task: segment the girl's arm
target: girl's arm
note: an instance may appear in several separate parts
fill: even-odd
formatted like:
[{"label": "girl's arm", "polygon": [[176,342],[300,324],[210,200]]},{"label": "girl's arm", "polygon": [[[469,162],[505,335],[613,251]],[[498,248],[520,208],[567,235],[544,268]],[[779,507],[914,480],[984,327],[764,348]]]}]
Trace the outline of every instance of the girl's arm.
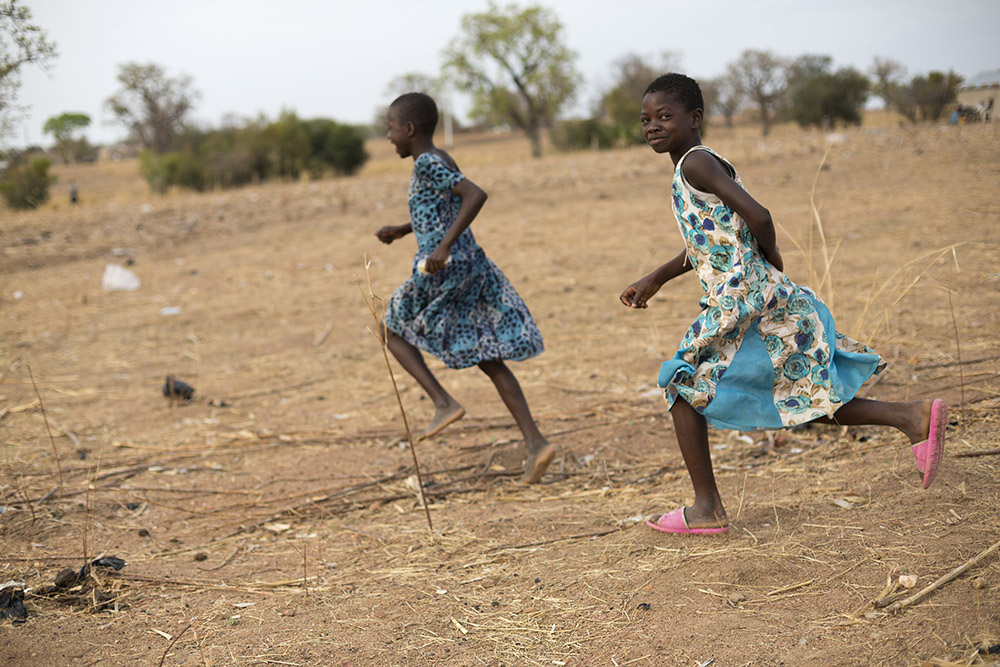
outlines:
[{"label": "girl's arm", "polygon": [[716,195],[728,206],[741,216],[756,239],[762,252],[767,260],[780,271],[783,271],[783,261],[776,242],[776,235],[770,212],[753,198],[744,188],[740,187],[718,159],[703,151],[696,151],[686,158],[682,168],[684,176],[691,185],[700,190]]},{"label": "girl's arm", "polygon": [[426,259],[425,268],[428,273],[434,273],[444,268],[452,245],[473,221],[488,197],[487,193],[466,177],[459,181],[451,191],[461,197],[461,206],[454,222],[437,247]]},{"label": "girl's arm", "polygon": [[401,225],[390,225],[384,226],[378,230],[375,234],[382,243],[390,244],[395,240],[400,238],[412,232],[412,223],[409,222]]},{"label": "girl's arm", "polygon": [[648,299],[652,297],[666,282],[692,269],[692,265],[685,250],[675,257],[638,281],[628,286],[620,296],[621,303],[632,308],[646,308]]}]

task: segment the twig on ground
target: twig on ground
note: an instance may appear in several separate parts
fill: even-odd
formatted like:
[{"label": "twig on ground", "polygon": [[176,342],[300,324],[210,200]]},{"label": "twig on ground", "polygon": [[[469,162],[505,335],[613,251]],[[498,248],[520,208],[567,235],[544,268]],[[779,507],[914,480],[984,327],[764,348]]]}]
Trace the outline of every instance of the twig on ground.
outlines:
[{"label": "twig on ground", "polygon": [[158,664],[158,667],[162,667],[167,656],[170,650],[173,646],[186,631],[191,627],[191,623],[179,633],[171,639],[164,652]]},{"label": "twig on ground", "polygon": [[624,530],[624,528],[618,527],[567,536],[536,542],[512,545],[505,545],[492,548],[486,552],[491,552],[512,549],[516,549],[540,546],[556,542],[587,538],[590,537],[597,537]]},{"label": "twig on ground", "polygon": [[904,600],[894,603],[885,610],[889,613],[896,613],[914,604],[941,587],[953,580],[1000,548],[1000,540],[981,552],[965,563],[957,567],[920,591]]},{"label": "twig on ground", "polygon": [[963,452],[951,454],[951,456],[956,457],[974,457],[985,456],[1000,455],[1000,448],[996,449],[982,450],[967,452]]}]

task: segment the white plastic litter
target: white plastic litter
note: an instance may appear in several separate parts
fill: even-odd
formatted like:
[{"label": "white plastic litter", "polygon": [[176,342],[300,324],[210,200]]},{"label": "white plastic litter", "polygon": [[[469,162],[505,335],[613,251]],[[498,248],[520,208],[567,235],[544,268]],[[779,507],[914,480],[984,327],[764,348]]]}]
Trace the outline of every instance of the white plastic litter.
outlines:
[{"label": "white plastic litter", "polygon": [[102,278],[102,289],[106,291],[136,291],[141,285],[141,280],[135,273],[124,267],[114,264],[108,264]]}]

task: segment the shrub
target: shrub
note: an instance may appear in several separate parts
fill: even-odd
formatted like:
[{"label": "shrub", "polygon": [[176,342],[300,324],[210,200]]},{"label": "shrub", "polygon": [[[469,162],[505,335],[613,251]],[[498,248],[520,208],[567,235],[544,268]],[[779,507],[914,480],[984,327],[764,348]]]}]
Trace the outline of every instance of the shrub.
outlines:
[{"label": "shrub", "polygon": [[161,154],[157,154],[147,148],[140,156],[140,172],[152,191],[162,195],[172,186],[183,187],[200,191],[205,191],[207,181],[204,168],[201,162],[194,154],[182,151]]},{"label": "shrub", "polygon": [[615,126],[596,119],[586,119],[584,120],[572,120],[559,122],[551,131],[550,138],[554,146],[560,150],[565,151],[595,148],[602,149],[609,149],[617,143],[619,132]]},{"label": "shrub", "polygon": [[234,187],[275,177],[296,179],[306,170],[316,178],[329,171],[347,175],[355,173],[368,158],[364,148],[365,134],[361,128],[340,124],[328,119],[300,120],[294,113],[285,111],[276,122],[269,123],[262,119],[250,121],[240,127],[230,125],[221,129],[204,132],[188,131],[183,138],[184,150],[161,154],[145,151],[140,158],[140,172],[154,192],[163,193],[173,186],[199,190]]},{"label": "shrub", "polygon": [[56,177],[47,173],[51,165],[51,160],[45,157],[34,157],[28,161],[8,167],[2,174],[3,180],[0,180],[0,192],[11,209],[25,209],[36,208],[46,202],[49,198],[49,187],[56,181]]}]

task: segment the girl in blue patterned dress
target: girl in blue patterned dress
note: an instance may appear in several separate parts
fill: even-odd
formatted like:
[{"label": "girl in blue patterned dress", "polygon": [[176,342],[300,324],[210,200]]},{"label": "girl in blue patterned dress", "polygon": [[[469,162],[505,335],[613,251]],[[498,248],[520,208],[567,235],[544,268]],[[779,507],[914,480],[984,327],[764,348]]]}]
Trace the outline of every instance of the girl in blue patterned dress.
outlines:
[{"label": "girl in blue patterned dress", "polygon": [[413,231],[418,245],[411,276],[393,293],[385,313],[384,332],[388,348],[431,398],[437,411],[420,439],[431,437],[466,414],[464,408],[443,388],[425,364],[420,348],[440,358],[450,369],[477,366],[490,377],[525,438],[526,460],[522,482],[533,483],[540,480],[555,454],[555,448],[547,442],[536,426],[518,382],[503,360],[523,360],[543,352],[542,337],[524,302],[504,275],[483,252],[468,228],[488,197],[485,192],[461,173],[451,156],[434,146],[433,133],[439,116],[433,99],[421,93],[410,93],[396,99],[387,111],[388,137],[401,158],[414,157],[414,167],[408,193],[411,222],[403,225],[382,227],[375,235],[387,245]]},{"label": "girl in blue patterned dress", "polygon": [[644,139],[657,154],[669,154],[675,166],[671,202],[686,247],[679,255],[624,290],[620,301],[632,308],[641,308],[668,281],[694,268],[704,291],[701,315],[691,324],[674,358],[662,364],[658,382],[669,401],[677,439],[695,491],[695,504],[666,513],[647,525],[663,532],[722,533],[730,528],[715,482],[707,438],[707,426],[744,430],[785,428],[811,421],[849,425],[883,425],[897,428],[909,438],[927,489],[942,462],[947,410],[943,400],[892,403],[856,397],[862,383],[885,368],[885,362],[866,346],[837,332],[830,311],[809,288],[795,284],[785,275],[770,213],[746,191],[732,164],[701,144],[702,96],[697,82],[681,74],[666,74],[653,81],[644,94],[640,119]]}]

